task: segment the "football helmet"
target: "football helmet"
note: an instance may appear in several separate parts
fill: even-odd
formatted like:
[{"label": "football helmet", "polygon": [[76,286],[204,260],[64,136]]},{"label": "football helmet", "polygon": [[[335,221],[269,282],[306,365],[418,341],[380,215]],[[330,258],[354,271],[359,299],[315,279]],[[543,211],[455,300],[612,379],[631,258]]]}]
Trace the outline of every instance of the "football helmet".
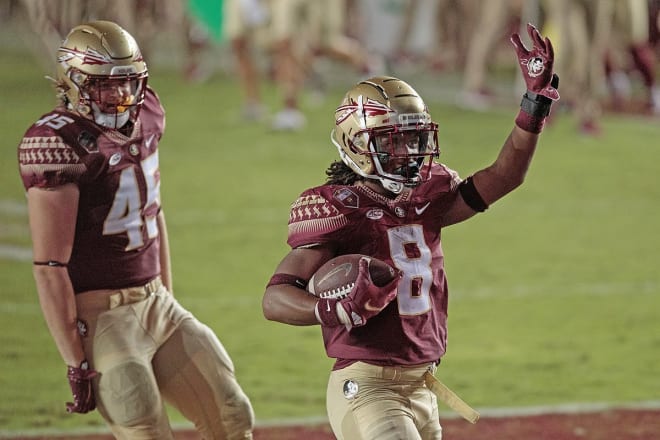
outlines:
[{"label": "football helmet", "polygon": [[99,20],[77,26],[71,30],[59,48],[57,54],[57,63],[56,82],[61,98],[68,109],[93,118],[99,125],[116,129],[123,127],[130,120],[135,122],[143,102],[148,74],[148,70],[139,48],[133,37],[120,26],[112,22]]},{"label": "football helmet", "polygon": [[342,161],[363,178],[378,180],[388,191],[398,194],[406,187],[418,186],[425,178],[430,178],[430,168],[433,158],[440,156],[437,141],[437,125],[432,121],[426,105],[417,92],[407,83],[394,77],[378,76],[360,82],[347,92],[341,104],[335,111],[335,126],[331,134],[331,140],[338,150]]}]

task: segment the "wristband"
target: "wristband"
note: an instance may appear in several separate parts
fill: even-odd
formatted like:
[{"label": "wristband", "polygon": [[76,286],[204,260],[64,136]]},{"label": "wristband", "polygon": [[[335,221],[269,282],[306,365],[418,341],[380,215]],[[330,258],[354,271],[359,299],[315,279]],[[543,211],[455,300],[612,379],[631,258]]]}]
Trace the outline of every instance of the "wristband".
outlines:
[{"label": "wristband", "polygon": [[524,112],[536,118],[544,118],[549,115],[552,102],[552,100],[542,95],[527,90],[523,95],[520,106]]},{"label": "wristband", "polygon": [[522,129],[529,132],[537,134],[541,133],[545,122],[545,117],[541,118],[535,117],[527,113],[521,109],[518,114],[515,120],[515,124]]},{"label": "wristband", "polygon": [[324,298],[319,300],[316,304],[315,309],[315,314],[317,319],[321,325],[329,327],[336,327],[342,324],[338,316],[337,311],[337,307],[338,299],[334,298],[328,299]]},{"label": "wristband", "polygon": [[268,283],[266,287],[269,287],[273,285],[278,285],[287,284],[301,289],[305,289],[307,285],[307,281],[300,278],[294,275],[281,273],[275,273],[271,278]]}]

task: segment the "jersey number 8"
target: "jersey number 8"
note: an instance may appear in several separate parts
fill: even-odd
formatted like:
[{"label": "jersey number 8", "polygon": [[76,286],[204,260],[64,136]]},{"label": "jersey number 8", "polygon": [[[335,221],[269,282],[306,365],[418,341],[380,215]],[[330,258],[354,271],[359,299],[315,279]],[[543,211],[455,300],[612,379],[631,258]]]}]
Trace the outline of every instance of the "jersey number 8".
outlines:
[{"label": "jersey number 8", "polygon": [[417,315],[425,313],[431,308],[430,297],[430,290],[433,280],[433,273],[431,269],[432,254],[424,239],[424,235],[422,227],[418,225],[406,225],[388,229],[388,237],[394,265],[404,273],[403,278],[399,281],[397,299],[400,315]]}]

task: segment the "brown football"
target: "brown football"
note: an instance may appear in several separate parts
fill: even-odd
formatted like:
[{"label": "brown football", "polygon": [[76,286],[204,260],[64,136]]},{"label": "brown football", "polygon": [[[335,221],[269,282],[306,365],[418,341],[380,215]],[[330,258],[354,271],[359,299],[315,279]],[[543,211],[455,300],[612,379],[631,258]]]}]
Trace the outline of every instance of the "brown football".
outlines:
[{"label": "brown football", "polygon": [[359,261],[361,257],[365,257],[369,258],[369,269],[371,278],[375,286],[383,286],[393,280],[397,275],[397,270],[381,260],[361,254],[346,254],[334,258],[328,261],[317,270],[309,281],[307,287],[308,292],[319,298],[335,298],[340,299],[346,297],[350,292],[354,286],[359,270]]}]

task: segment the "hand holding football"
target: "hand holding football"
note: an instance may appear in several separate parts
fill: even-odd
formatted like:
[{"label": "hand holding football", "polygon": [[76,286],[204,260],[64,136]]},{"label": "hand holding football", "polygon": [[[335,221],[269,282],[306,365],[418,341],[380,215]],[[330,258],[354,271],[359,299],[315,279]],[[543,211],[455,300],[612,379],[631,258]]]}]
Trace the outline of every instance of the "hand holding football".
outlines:
[{"label": "hand holding football", "polygon": [[331,299],[329,298],[340,299],[344,298],[349,294],[353,288],[358,275],[360,258],[365,257],[369,259],[369,271],[372,282],[376,286],[381,287],[386,285],[398,276],[398,271],[383,261],[375,258],[360,254],[346,254],[334,258],[328,261],[319,268],[308,282],[307,289],[309,293],[319,298]]}]

